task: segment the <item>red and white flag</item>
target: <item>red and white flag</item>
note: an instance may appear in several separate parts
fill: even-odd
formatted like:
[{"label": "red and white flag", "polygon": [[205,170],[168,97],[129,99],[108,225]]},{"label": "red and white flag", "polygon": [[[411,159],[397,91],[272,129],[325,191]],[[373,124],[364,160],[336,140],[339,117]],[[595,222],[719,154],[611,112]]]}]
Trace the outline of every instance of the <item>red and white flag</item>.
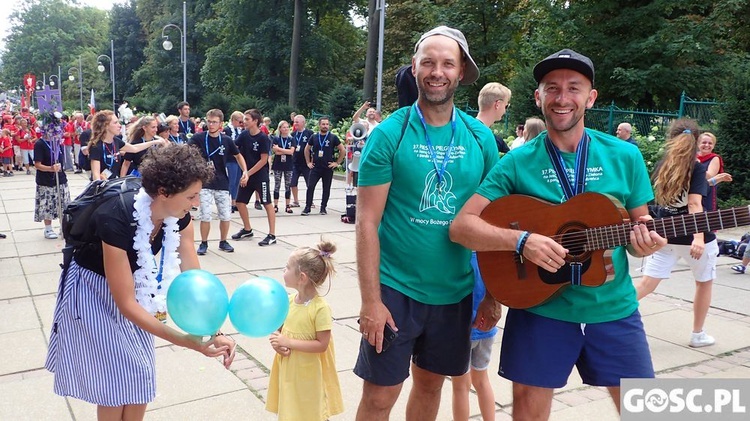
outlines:
[{"label": "red and white flag", "polygon": [[92,88],[91,92],[90,103],[89,101],[88,105],[90,109],[90,114],[92,114],[92,115],[96,113],[96,109],[95,98],[94,90]]}]

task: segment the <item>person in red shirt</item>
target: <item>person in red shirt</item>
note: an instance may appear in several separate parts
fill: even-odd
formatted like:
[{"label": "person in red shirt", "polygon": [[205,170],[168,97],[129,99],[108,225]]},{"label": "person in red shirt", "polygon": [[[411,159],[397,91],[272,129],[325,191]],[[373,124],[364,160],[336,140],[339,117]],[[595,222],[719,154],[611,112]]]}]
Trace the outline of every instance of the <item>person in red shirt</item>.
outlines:
[{"label": "person in red shirt", "polygon": [[14,170],[20,170],[22,161],[21,160],[21,156],[20,147],[16,139],[16,133],[20,124],[20,120],[23,118],[19,115],[15,115],[11,123],[5,125],[4,127],[10,131],[11,137],[11,141],[13,148],[13,153],[14,157],[13,162],[13,166]]},{"label": "person in red shirt", "polygon": [[64,115],[61,120],[65,122],[65,126],[63,128],[63,144],[64,148],[63,153],[63,166],[65,171],[73,171],[73,164],[74,160],[73,155],[73,139],[75,136],[75,130],[73,122],[69,120],[68,116]]},{"label": "person in red shirt", "polygon": [[21,110],[20,115],[24,118],[26,119],[30,126],[35,126],[36,124],[36,119],[34,115],[30,113],[28,108],[24,106]]},{"label": "person in red shirt", "polygon": [[4,128],[0,134],[0,160],[4,169],[4,176],[6,177],[13,176],[12,164],[13,158],[13,150],[10,130]]},{"label": "person in red shirt", "polygon": [[35,131],[29,127],[27,120],[24,117],[19,120],[15,120],[21,124],[17,129],[16,133],[14,137],[20,148],[23,166],[26,170],[27,175],[31,174],[30,166],[33,165],[34,160],[33,156],[34,150],[34,144],[38,137]]}]

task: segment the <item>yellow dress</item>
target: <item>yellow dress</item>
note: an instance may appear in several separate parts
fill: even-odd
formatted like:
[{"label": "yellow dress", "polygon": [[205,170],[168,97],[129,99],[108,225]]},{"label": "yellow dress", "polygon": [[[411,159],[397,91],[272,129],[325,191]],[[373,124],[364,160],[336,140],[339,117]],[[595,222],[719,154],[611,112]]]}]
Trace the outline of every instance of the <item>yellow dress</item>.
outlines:
[{"label": "yellow dress", "polygon": [[[327,349],[324,353],[308,353],[294,350],[286,357],[276,354],[271,371],[266,406],[266,410],[277,413],[279,420],[300,421],[313,421],[326,420],[332,416],[343,412],[343,401],[336,369],[333,341],[332,336]],[[306,305],[294,303],[294,297],[290,297],[290,309],[282,329],[282,334],[287,337],[302,340],[314,340],[318,331],[332,330],[332,319],[330,307],[322,297],[317,296]]]}]

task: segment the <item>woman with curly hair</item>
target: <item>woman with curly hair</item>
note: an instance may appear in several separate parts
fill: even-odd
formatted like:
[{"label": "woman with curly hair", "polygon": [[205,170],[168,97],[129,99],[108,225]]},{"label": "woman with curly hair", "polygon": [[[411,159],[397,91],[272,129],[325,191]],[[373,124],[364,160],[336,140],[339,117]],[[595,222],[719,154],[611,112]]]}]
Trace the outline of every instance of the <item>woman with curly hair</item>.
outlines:
[{"label": "woman with curly hair", "polygon": [[[707,192],[706,169],[696,158],[699,128],[696,122],[690,119],[678,119],[671,124],[668,133],[664,158],[657,166],[653,179],[656,202],[659,207],[661,217],[699,213],[704,211],[702,201]],[[693,328],[689,346],[694,347],[701,347],[714,344],[715,340],[704,331],[704,324],[711,301],[712,283],[715,278],[718,247],[715,234],[711,232],[702,232],[670,239],[668,245],[647,258],[642,279],[635,284],[639,300],[655,290],[662,279],[669,278],[673,267],[681,257],[690,266],[696,281],[696,290],[693,305]]]},{"label": "woman with curly hair", "polygon": [[230,366],[234,356],[234,341],[218,332],[207,341],[200,337],[180,332],[162,323],[166,316],[166,292],[172,279],[182,271],[200,268],[193,241],[193,225],[189,211],[199,203],[199,194],[203,184],[211,180],[213,173],[197,149],[184,145],[171,145],[150,149],[141,163],[142,185],[139,191],[114,196],[98,206],[91,216],[90,234],[98,241],[75,250],[72,262],[61,278],[45,368],[54,373],[54,392],[60,395],[77,398],[97,405],[98,419],[143,419],[147,404],[155,398],[154,336],[213,357],[223,356],[225,368]]}]

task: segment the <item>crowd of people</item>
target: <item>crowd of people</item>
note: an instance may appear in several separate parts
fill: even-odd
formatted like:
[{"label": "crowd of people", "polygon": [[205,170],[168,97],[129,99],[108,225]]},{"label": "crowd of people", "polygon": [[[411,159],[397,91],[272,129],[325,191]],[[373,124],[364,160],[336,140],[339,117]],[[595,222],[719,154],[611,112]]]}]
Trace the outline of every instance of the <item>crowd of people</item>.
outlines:
[{"label": "crowd of people", "polygon": [[[671,122],[664,157],[650,177],[628,122],[618,125],[616,137],[585,127],[584,114],[596,101],[594,62],[576,51],[564,49],[538,62],[532,72],[537,85],[533,96],[544,118],[530,117],[518,126],[511,146],[491,132],[490,127],[504,117],[513,93],[499,82],[487,83],[480,92],[476,119],[454,107],[454,94],[459,85],[472,85],[480,76],[463,33],[442,25],[423,34],[415,45],[410,71],[414,85],[402,96],[417,95],[386,119],[366,101],[355,111],[353,122],[361,125],[354,137],[367,139],[358,169],[356,247],[361,306],[358,325],[362,336],[354,373],[364,380],[357,420],[387,420],[408,376],[413,382],[406,409],[406,419],[436,419],[445,377],[452,378],[454,420],[468,419],[468,395],[471,384],[476,388],[483,420],[494,420],[494,393],[489,383],[489,364],[502,306],[486,285],[498,281],[481,277],[476,252],[504,251],[550,274],[571,270],[571,285],[555,296],[530,308],[510,308],[505,321],[498,374],[512,382],[514,419],[549,419],[554,390],[564,386],[575,366],[586,384],[606,387],[619,411],[621,378],[651,378],[655,375],[638,301],[654,290],[680,257],[692,267],[696,282],[691,348],[715,344],[704,328],[716,267],[716,234],[706,231],[669,239],[643,224],[655,218],[716,210],[716,185],[733,180],[714,150],[717,138],[687,118]],[[265,213],[269,230],[258,246],[276,245],[276,216],[283,185],[285,214],[311,215],[316,185],[322,181],[321,215],[326,215],[334,170],[347,158],[346,142],[332,133],[329,117],[318,118],[318,132],[308,129],[305,115],[294,114],[276,126],[257,109],[232,112],[226,124],[223,111],[211,108],[203,121],[190,117],[190,103],[180,102],[172,116],[133,116],[127,107],[87,117],[77,112],[65,123],[62,147],[55,147],[44,137],[27,110],[3,116],[0,150],[5,177],[36,168],[36,220],[45,224],[45,238],[57,238],[50,225],[70,198],[65,171],[90,171],[92,181],[133,175],[142,178],[143,190],[126,201],[113,201],[93,216],[98,245],[96,254],[77,254],[63,272],[46,367],[55,373],[55,392],[97,404],[100,417],[141,418],[154,395],[153,336],[232,362],[235,343],[219,332],[207,340],[178,332],[159,323],[137,299],[138,289],[156,279],[139,271],[143,255],[149,260],[168,246],[180,259],[161,263],[172,274],[201,266],[199,256],[206,255],[212,215],[219,219],[221,252],[234,252],[228,240],[231,214],[238,211],[243,227],[230,238],[237,241],[255,237],[248,213],[251,201]],[[266,408],[284,419],[326,419],[343,411],[331,333],[331,310],[317,291],[333,274],[334,244],[323,240],[317,247],[294,250],[284,270],[284,285],[295,290],[286,324],[269,338],[275,354]],[[596,288],[584,286],[566,258],[571,251],[553,237],[518,227],[497,227],[481,217],[493,201],[513,195],[524,195],[558,204],[585,192],[608,194],[623,205],[634,224],[627,245],[612,249],[614,280]],[[643,278],[634,283],[629,274],[627,255],[646,258]],[[190,209],[197,209],[200,243],[195,249]],[[308,190],[302,204],[298,191],[300,177]],[[128,346],[110,339],[121,336],[127,330]],[[150,242],[139,244],[141,230]],[[86,313],[87,323],[73,323]]]}]

